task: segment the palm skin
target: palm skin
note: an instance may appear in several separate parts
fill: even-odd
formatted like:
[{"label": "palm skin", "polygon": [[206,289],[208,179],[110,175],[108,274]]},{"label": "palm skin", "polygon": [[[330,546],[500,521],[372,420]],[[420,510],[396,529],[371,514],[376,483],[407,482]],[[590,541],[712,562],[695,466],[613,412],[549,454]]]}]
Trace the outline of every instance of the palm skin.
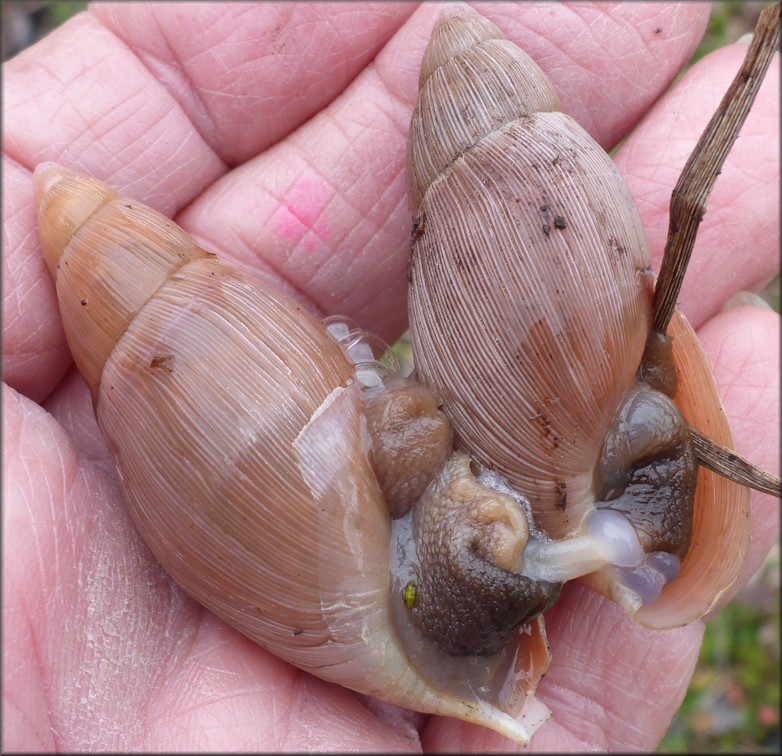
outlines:
[{"label": "palm skin", "polygon": [[[104,179],[121,191],[174,217],[206,248],[254,269],[320,316],[342,313],[391,341],[405,328],[406,267],[410,228],[404,172],[405,137],[417,90],[418,68],[438,7],[410,4],[219,4],[198,6],[98,4],[5,65],[4,204],[4,629],[3,744],[7,750],[444,750],[517,748],[496,734],[454,720],[406,714],[320,681],[274,658],[190,600],[163,573],[137,534],[123,506],[109,454],[95,423],[87,390],[70,362],[54,294],[38,248],[30,175],[37,163],[53,160]],[[733,45],[712,54],[660,99],[663,90],[694,49],[706,25],[707,5],[649,5],[633,3],[607,9],[585,5],[480,5],[483,12],[542,64],[568,111],[608,150],[639,123],[615,155],[644,219],[655,270],[663,253],[670,191],[692,147],[739,65],[745,49]],[[779,268],[778,64],[776,60],[710,201],[681,301],[711,361],[740,453],[768,469],[778,469],[779,316],[749,306],[720,313],[721,304],[736,290],[760,288]],[[685,693],[702,639],[703,623],[661,633],[638,628],[614,605],[579,585],[568,585],[546,617],[554,661],[538,692],[554,715],[532,740],[534,750],[649,749],[656,747]],[[745,572],[731,595],[753,574],[777,535],[776,502],[755,495],[752,551]]]}]

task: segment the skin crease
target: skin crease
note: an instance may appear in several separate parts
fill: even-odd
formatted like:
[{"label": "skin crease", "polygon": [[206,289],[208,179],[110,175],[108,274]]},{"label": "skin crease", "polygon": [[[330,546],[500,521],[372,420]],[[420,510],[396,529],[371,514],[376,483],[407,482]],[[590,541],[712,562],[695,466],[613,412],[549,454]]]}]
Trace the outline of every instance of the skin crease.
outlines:
[{"label": "skin crease", "polygon": [[[40,257],[29,176],[35,165],[48,159],[93,174],[177,219],[204,247],[256,270],[320,315],[340,312],[393,341],[405,326],[405,269],[410,230],[404,174],[404,147],[422,53],[438,8],[390,4],[190,6],[98,4],[4,66],[3,459],[3,746],[5,750],[519,750],[514,744],[487,730],[439,717],[396,717],[350,692],[322,682],[274,658],[185,597],[155,563],[122,507],[116,478],[94,420],[86,387],[70,365],[51,282]],[[696,271],[680,296],[711,360],[740,452],[778,474],[779,316],[755,307],[718,312],[726,296],[743,287],[760,288],[778,268],[778,59],[714,191],[695,253]],[[533,750],[653,750],[686,692],[702,637],[702,622],[675,631],[653,632],[636,626],[615,605],[572,583],[545,617],[555,661],[537,692],[554,714],[532,741]],[[705,5],[491,5],[480,8],[549,72],[566,108],[609,148],[643,116],[699,42],[709,11]],[[682,165],[739,63],[744,48],[728,47],[708,57],[650,112],[616,156],[641,207],[655,266],[664,242],[668,197]],[[778,502],[755,494],[752,554],[735,590],[757,569],[778,531]]]}]

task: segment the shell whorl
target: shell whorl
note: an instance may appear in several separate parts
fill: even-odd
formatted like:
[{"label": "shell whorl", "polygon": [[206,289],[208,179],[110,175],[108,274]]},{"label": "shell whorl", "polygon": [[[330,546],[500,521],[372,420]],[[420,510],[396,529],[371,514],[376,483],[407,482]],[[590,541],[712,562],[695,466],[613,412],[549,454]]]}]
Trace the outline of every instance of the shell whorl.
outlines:
[{"label": "shell whorl", "polygon": [[411,122],[407,151],[409,197],[413,213],[417,214],[423,197],[430,185],[441,176],[456,159],[502,125],[534,113],[560,110],[559,99],[550,83],[536,63],[515,45],[504,39],[495,25],[477,14],[465,15],[461,7],[457,5],[445,7],[435,28],[421,68],[419,100]]},{"label": "shell whorl", "polygon": [[131,321],[154,293],[181,267],[189,261],[209,257],[183,230],[167,217],[136,202],[122,198],[104,182],[65,170],[54,164],[43,164],[36,169],[35,189],[41,239],[47,266],[56,283],[64,327],[76,363],[96,401],[101,376],[105,362]]},{"label": "shell whorl", "polygon": [[[408,152],[415,222],[410,267],[410,321],[417,375],[443,398],[443,409],[452,421],[455,445],[490,470],[497,471],[531,502],[533,521],[550,539],[567,539],[583,532],[586,517],[601,495],[600,465],[608,429],[635,385],[650,326],[653,280],[640,216],[619,172],[600,147],[544,93],[551,89],[541,71],[518,49],[493,72],[483,53],[501,32],[464,5],[445,11],[426,58]],[[653,627],[674,627],[697,619],[713,606],[736,579],[747,554],[750,532],[749,501],[746,489],[700,469],[693,507],[693,537],[678,578],[663,586],[661,598],[636,612],[636,620]],[[679,387],[675,400],[684,419],[728,447],[733,443],[707,362],[691,329],[677,313],[670,332]],[[625,589],[602,569],[586,578],[596,589],[630,607],[617,592]],[[518,82],[490,97],[484,96],[483,81]],[[464,87],[462,71],[479,69],[483,78]]]}]

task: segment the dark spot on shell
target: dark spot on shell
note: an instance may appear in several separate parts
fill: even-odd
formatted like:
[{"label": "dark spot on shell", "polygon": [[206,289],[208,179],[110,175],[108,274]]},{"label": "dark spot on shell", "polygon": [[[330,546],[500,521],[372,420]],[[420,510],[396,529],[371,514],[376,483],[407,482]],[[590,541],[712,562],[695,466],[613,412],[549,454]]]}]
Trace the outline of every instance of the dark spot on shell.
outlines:
[{"label": "dark spot on shell", "polygon": [[554,220],[554,224],[557,229],[562,229],[566,228],[566,222],[563,216],[556,216]]},{"label": "dark spot on shell", "polygon": [[297,636],[303,633],[303,630],[299,628],[294,628],[292,631],[292,636]]},{"label": "dark spot on shell", "polygon": [[560,510],[565,511],[567,506],[567,489],[565,481],[555,482],[555,492],[558,498],[556,505]]},{"label": "dark spot on shell", "polygon": [[173,371],[174,354],[161,354],[153,357],[149,366],[151,370],[162,370],[168,373],[174,372]]},{"label": "dark spot on shell", "polygon": [[654,34],[656,35],[660,34],[662,32],[662,28],[658,27],[656,29],[655,27]]},{"label": "dark spot on shell", "polygon": [[552,220],[556,226],[560,216],[554,216],[550,204],[544,200],[544,202],[538,206],[543,218],[542,217],[543,222],[542,229],[545,235],[549,236],[551,228]]},{"label": "dark spot on shell", "polygon": [[80,303],[82,307],[87,306],[88,303],[87,299],[82,299]]},{"label": "dark spot on shell", "polygon": [[413,220],[412,239],[413,243],[422,236],[425,230],[426,221],[425,220],[425,213],[421,213],[420,215],[416,216]]},{"label": "dark spot on shell", "polygon": [[608,241],[609,246],[612,252],[618,257],[623,257],[627,255],[627,248],[620,242],[614,237],[610,237]]},{"label": "dark spot on shell", "polygon": [[550,418],[546,412],[540,412],[531,418],[535,424],[539,427],[542,432],[544,438],[548,443],[549,447],[553,452],[560,444],[560,439],[557,433],[552,428]]}]

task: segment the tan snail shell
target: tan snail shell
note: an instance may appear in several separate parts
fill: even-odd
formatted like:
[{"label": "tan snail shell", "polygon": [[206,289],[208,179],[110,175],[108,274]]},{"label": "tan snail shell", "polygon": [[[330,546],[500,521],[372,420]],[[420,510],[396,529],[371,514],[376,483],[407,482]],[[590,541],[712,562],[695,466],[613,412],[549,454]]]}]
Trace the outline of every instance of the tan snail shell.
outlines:
[{"label": "tan snail shell", "polygon": [[[425,642],[403,640],[392,614],[392,596],[401,599],[390,575],[392,519],[370,459],[366,411],[356,367],[346,349],[296,303],[201,249],[169,219],[138,203],[122,199],[104,183],[46,163],[34,173],[41,238],[47,263],[54,277],[69,346],[93,396],[98,423],[112,450],[131,514],[150,548],[172,577],[193,597],[252,639],[285,660],[319,677],[402,706],[483,724],[523,743],[548,712],[531,694],[550,661],[541,618],[517,631],[513,645],[490,661],[451,659]],[[416,403],[415,413],[432,414],[423,401]]]},{"label": "tan snail shell", "polygon": [[[287,661],[319,677],[408,708],[474,721],[524,743],[548,713],[532,694],[549,661],[541,616],[514,628],[508,647],[491,655],[449,656],[408,626],[398,573],[400,520],[391,521],[392,498],[438,527],[450,503],[466,497],[491,524],[492,538],[516,537],[516,544],[483,546],[506,571],[514,572],[531,527],[559,540],[577,536],[591,504],[591,483],[604,439],[636,372],[649,331],[650,272],[638,215],[610,160],[558,107],[556,97],[537,65],[476,14],[458,8],[446,12],[436,28],[422,70],[422,91],[409,142],[412,203],[418,216],[412,272],[411,320],[420,375],[435,392],[390,377],[379,394],[366,391],[350,330],[340,339],[341,322],[320,324],[289,298],[202,250],[175,223],[93,180],[47,163],[35,172],[42,245],[57,291],[69,346],[92,394],[98,421],[112,451],[133,518],[159,561],[187,592],[242,632]],[[746,554],[749,534],[748,501],[741,488],[700,470],[691,545],[678,579],[665,586],[661,600],[636,612],[639,619],[656,626],[672,626],[702,615],[735,578]],[[679,387],[676,397],[687,420],[725,445],[731,438],[692,330],[678,317],[673,328]],[[478,158],[492,172],[493,155],[479,151],[516,121],[537,135],[501,149],[500,174],[464,188],[452,179]],[[404,428],[422,416],[438,427],[410,449],[393,442],[384,463],[378,445],[401,415]],[[511,495],[476,484],[473,466],[497,471],[532,501],[532,522],[528,524]],[[520,192],[534,182],[547,189],[544,201],[534,195],[531,217],[524,217]],[[438,399],[454,423],[454,438],[480,465],[452,449]],[[428,449],[418,481],[404,476],[420,447]],[[472,249],[460,236],[471,223],[488,243]],[[385,407],[398,398],[396,420],[375,411],[370,394]],[[521,104],[495,95],[512,90],[531,94]],[[486,76],[486,87],[460,89],[460,81]],[[541,361],[535,372],[517,370],[519,358]],[[591,579],[609,595],[613,588],[599,572]],[[437,554],[440,545],[431,539],[418,548]],[[565,485],[568,505],[557,507]],[[449,227],[457,239],[439,239]],[[498,372],[497,352],[508,358]],[[703,410],[705,391],[714,402]],[[463,124],[453,114],[471,114]]]}]

